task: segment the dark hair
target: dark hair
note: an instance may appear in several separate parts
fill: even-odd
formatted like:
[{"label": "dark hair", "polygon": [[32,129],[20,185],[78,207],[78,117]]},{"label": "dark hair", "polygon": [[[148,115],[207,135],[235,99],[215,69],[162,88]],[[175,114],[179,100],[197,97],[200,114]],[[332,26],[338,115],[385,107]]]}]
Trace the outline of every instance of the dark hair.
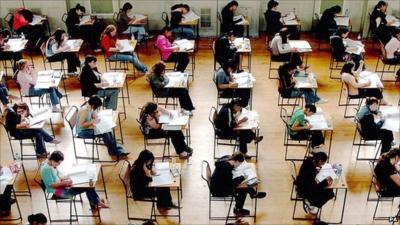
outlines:
[{"label": "dark hair", "polygon": [[235,34],[233,30],[229,30],[226,34],[229,38],[229,36],[234,36]]},{"label": "dark hair", "polygon": [[121,10],[121,11],[126,12],[128,10],[132,9],[133,7],[131,3],[127,2],[123,5],[123,6]]},{"label": "dark hair", "polygon": [[222,11],[226,11],[230,10],[230,7],[235,6],[239,6],[238,2],[236,1],[232,1],[230,2],[224,7]]},{"label": "dark hair", "polygon": [[181,7],[187,9],[185,10],[190,11],[190,8],[188,4],[182,4]]},{"label": "dark hair", "polygon": [[367,98],[366,101],[366,105],[370,106],[371,105],[375,103],[378,104],[379,102],[377,98],[371,97],[369,98]]},{"label": "dark hair", "polygon": [[30,116],[31,114],[30,115],[30,110],[28,104],[24,102],[17,102],[19,103],[15,103],[12,108],[15,113],[16,113],[18,108],[20,108],[27,111],[27,115]]},{"label": "dark hair", "polygon": [[45,215],[41,213],[36,213],[38,214],[32,214],[28,216],[28,221],[30,225],[32,225],[36,222],[37,223],[47,223],[47,219]]},{"label": "dark hair", "polygon": [[330,9],[333,14],[340,13],[342,9],[339,5],[336,5],[330,8]]},{"label": "dark hair", "polygon": [[400,32],[400,28],[395,28],[393,32],[393,37],[396,37]]},{"label": "dark hair", "polygon": [[89,66],[89,63],[94,61],[97,62],[97,58],[95,56],[91,55],[88,55],[85,57],[84,66]]},{"label": "dark hair", "polygon": [[227,62],[223,63],[222,68],[226,74],[227,75],[228,75],[228,71],[227,73],[228,68],[232,68],[230,69],[235,70],[237,66],[235,61],[233,60],[228,60]]},{"label": "dark hair", "polygon": [[174,5],[170,8],[171,10],[172,11],[177,9],[183,7],[183,4],[176,4]]},{"label": "dark hair", "polygon": [[33,12],[27,9],[23,9],[18,12],[18,13],[22,15],[28,22],[32,22],[33,20]]},{"label": "dark hair", "polygon": [[353,67],[356,65],[352,62],[346,62],[343,66],[340,73],[343,74],[343,73],[347,73],[353,75]]},{"label": "dark hair", "polygon": [[234,105],[237,105],[242,107],[243,103],[243,100],[240,98],[233,98],[229,103],[229,107],[232,111]]},{"label": "dark hair", "polygon": [[66,34],[65,30],[59,28],[53,33],[54,39],[56,42],[59,48],[60,45],[61,47],[62,41],[62,36],[65,32]]},{"label": "dark hair", "polygon": [[313,161],[317,162],[319,161],[326,162],[328,157],[327,158],[327,154],[324,152],[317,152],[313,154]]},{"label": "dark hair", "polygon": [[297,66],[295,64],[288,62],[286,63],[285,63],[280,66],[279,66],[278,70],[279,74],[283,74],[284,73],[286,74],[289,70],[293,70],[297,68]]},{"label": "dark hair", "polygon": [[243,154],[244,153],[238,152],[234,152],[231,157],[231,161],[232,160],[240,162],[243,162],[245,158]]},{"label": "dark hair", "polygon": [[152,69],[152,73],[158,75],[160,75],[164,72],[166,67],[164,63],[160,61],[160,62],[157,63],[153,65]]},{"label": "dark hair", "polygon": [[80,10],[81,12],[85,13],[86,11],[85,7],[80,5],[81,4],[77,4],[75,7],[76,10]]},{"label": "dark hair", "polygon": [[138,157],[133,164],[133,165],[138,166],[139,169],[142,169],[143,165],[148,161],[151,160],[153,164],[154,160],[154,156],[152,152],[146,149],[145,149],[140,152]]},{"label": "dark hair", "polygon": [[310,110],[311,112],[316,113],[316,106],[311,104],[306,104],[305,107],[306,108]]},{"label": "dark hair", "polygon": [[140,113],[141,124],[143,125],[145,118],[146,120],[145,116],[147,115],[151,115],[157,110],[158,106],[156,103],[152,102],[149,102],[145,104],[142,109]]},{"label": "dark hair", "polygon": [[162,28],[161,33],[163,34],[168,31],[172,31],[172,28],[168,26],[166,26]]},{"label": "dark hair", "polygon": [[289,33],[287,28],[282,28],[279,33],[279,37],[280,36],[282,40],[282,44],[285,44],[289,41],[287,41]]},{"label": "dark hair", "polygon": [[374,6],[374,11],[382,7],[383,6],[387,5],[387,2],[383,1],[379,1],[375,7]]},{"label": "dark hair", "polygon": [[338,30],[338,34],[341,35],[349,32],[349,29],[345,27],[340,27]]},{"label": "dark hair", "polygon": [[279,3],[278,2],[274,0],[270,0],[268,3],[267,7],[269,10],[279,5]]},{"label": "dark hair", "polygon": [[53,151],[50,156],[49,159],[50,160],[57,162],[64,161],[64,155],[61,151],[55,150],[57,151]]},{"label": "dark hair", "polygon": [[396,157],[397,156],[399,156],[400,158],[400,149],[398,148],[394,148],[389,151],[385,153],[383,153],[380,157],[380,161],[387,160],[389,160]]},{"label": "dark hair", "polygon": [[100,97],[96,95],[93,95],[89,98],[88,103],[91,107],[92,106],[94,110],[95,110],[101,106],[102,105],[102,101]]}]

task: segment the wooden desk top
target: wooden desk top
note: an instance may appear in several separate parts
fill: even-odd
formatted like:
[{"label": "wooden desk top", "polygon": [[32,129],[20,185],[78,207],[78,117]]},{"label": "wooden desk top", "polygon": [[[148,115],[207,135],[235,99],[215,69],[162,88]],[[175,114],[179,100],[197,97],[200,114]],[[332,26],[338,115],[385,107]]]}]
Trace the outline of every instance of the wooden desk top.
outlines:
[{"label": "wooden desk top", "polygon": [[18,39],[9,39],[7,42],[7,44],[11,47],[2,51],[4,52],[19,52],[25,49],[26,45],[28,42],[28,40],[24,40],[20,38],[16,38]]},{"label": "wooden desk top", "polygon": [[96,175],[97,179],[93,181],[93,185],[91,187],[89,183],[90,182],[74,185],[72,185],[71,188],[95,188],[96,185],[98,180],[98,176],[100,172],[101,166],[101,164],[99,163],[95,163],[96,167]]},{"label": "wooden desk top", "polygon": [[[247,188],[249,187],[246,182],[248,181],[246,180],[245,179],[242,183],[237,186],[237,188],[241,189],[243,188]],[[258,172],[256,167],[256,163],[248,163],[247,161],[247,164],[249,164],[251,168],[257,175],[258,178]]]},{"label": "wooden desk top", "polygon": [[101,75],[101,79],[106,83],[102,83],[101,89],[124,88],[124,85],[126,77],[126,73],[120,72],[106,72]]},{"label": "wooden desk top", "polygon": [[67,40],[66,44],[70,46],[70,50],[69,48],[66,52],[79,52],[81,47],[83,43],[83,40],[81,39],[71,39]]}]

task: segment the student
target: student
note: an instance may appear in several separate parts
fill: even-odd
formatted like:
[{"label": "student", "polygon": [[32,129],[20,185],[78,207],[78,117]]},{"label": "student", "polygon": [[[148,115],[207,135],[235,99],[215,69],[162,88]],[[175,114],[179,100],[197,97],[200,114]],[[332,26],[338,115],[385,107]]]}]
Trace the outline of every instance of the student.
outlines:
[{"label": "student", "polygon": [[44,161],[41,166],[41,173],[42,181],[45,186],[48,193],[52,193],[56,198],[70,198],[73,196],[75,196],[85,192],[89,201],[91,209],[94,211],[100,208],[109,208],[109,206],[105,203],[103,199],[100,199],[94,188],[81,188],[83,187],[75,188],[72,185],[72,180],[65,176],[61,176],[57,168],[64,160],[64,154],[60,151],[57,150],[52,152],[48,160]]},{"label": "student", "polygon": [[6,120],[5,126],[10,135],[15,138],[19,140],[28,139],[34,138],[35,142],[35,149],[37,157],[46,157],[48,153],[46,151],[45,142],[54,144],[58,144],[62,142],[54,138],[46,132],[43,128],[37,129],[30,129],[29,120],[29,116],[31,116],[28,105],[25,103],[15,103],[12,108],[8,108],[5,113],[5,122]]},{"label": "student", "polygon": [[348,36],[349,32],[348,28],[339,28],[338,32],[334,34],[330,37],[330,42],[332,49],[332,55],[335,60],[340,61],[348,61],[352,60],[355,64],[357,69],[359,67],[361,59],[362,61],[363,59],[363,55],[361,52],[360,54],[348,53],[346,51],[346,47],[344,43],[344,38],[345,40]]},{"label": "student", "polygon": [[375,7],[374,8],[371,14],[371,19],[373,23],[373,25],[376,25],[375,32],[375,33],[378,38],[384,45],[390,40],[391,36],[392,28],[389,26],[395,21],[387,21],[386,18],[386,14],[388,6],[388,3],[384,1],[379,1]]},{"label": "student", "polygon": [[337,5],[332,7],[325,10],[322,15],[319,22],[319,30],[318,30],[321,36],[324,40],[329,40],[329,37],[334,33],[338,31],[338,27],[335,20],[335,17],[339,15],[342,9],[339,5]]},{"label": "student", "polygon": [[303,95],[307,104],[322,104],[327,102],[328,100],[320,98],[316,93],[314,89],[304,89],[298,90],[300,89],[295,88],[296,81],[293,77],[296,72],[296,65],[291,63],[286,63],[282,65],[281,65],[278,70],[279,78],[279,86],[278,90],[282,97],[290,98],[295,97],[299,97]]},{"label": "student", "polygon": [[258,198],[260,199],[265,198],[266,194],[265,192],[257,192],[254,187],[250,187],[242,188],[237,186],[244,182],[247,178],[243,176],[233,178],[233,170],[237,168],[240,164],[244,162],[245,157],[242,153],[236,152],[231,155],[232,156],[227,155],[222,157],[215,162],[215,168],[212,174],[211,178],[210,187],[210,191],[213,197],[225,197],[231,195],[235,195],[235,204],[234,213],[238,216],[245,216],[250,214],[249,210],[243,208],[246,198],[247,194],[249,194],[251,198]]},{"label": "student", "polygon": [[52,112],[60,112],[62,111],[60,103],[60,98],[62,98],[62,94],[58,90],[56,87],[42,88],[35,88],[36,82],[37,84],[38,75],[32,71],[25,59],[22,59],[17,62],[18,71],[16,74],[16,80],[20,86],[20,90],[22,95],[31,96],[41,96],[47,93],[49,94],[51,105],[52,103]]},{"label": "student", "polygon": [[322,147],[324,143],[324,139],[323,135],[321,131],[312,131],[310,130],[312,127],[306,119],[305,116],[311,116],[316,113],[316,109],[315,105],[306,104],[304,109],[300,108],[300,107],[295,110],[290,118],[289,125],[288,123],[289,133],[290,137],[295,140],[306,140],[311,139],[311,146],[313,149]]},{"label": "student", "polygon": [[[400,65],[400,28],[396,28],[394,32],[392,37],[391,38],[385,46],[386,56],[386,61],[389,63],[397,65]],[[396,73],[397,78],[400,78],[400,69],[398,69]]]},{"label": "student", "polygon": [[194,32],[192,28],[188,26],[181,25],[181,24],[184,20],[184,15],[188,14],[190,11],[190,7],[186,4],[177,4],[171,7],[171,26],[173,33],[177,35],[182,39],[190,39],[190,40],[194,39]]},{"label": "student", "polygon": [[272,40],[270,44],[271,52],[271,57],[273,60],[286,62],[288,61],[297,66],[301,69],[306,69],[309,67],[304,65],[301,59],[300,55],[297,51],[297,49],[293,48],[289,45],[289,37],[290,35],[287,29],[288,28],[283,28]]},{"label": "student", "polygon": [[173,115],[167,110],[163,108],[159,107],[154,102],[150,102],[144,105],[140,114],[140,122],[143,129],[144,133],[147,137],[151,137],[160,138],[168,136],[171,140],[176,152],[180,158],[185,159],[189,157],[193,154],[193,149],[188,146],[185,142],[185,137],[181,130],[172,130],[166,131],[162,129],[162,124],[159,123],[159,118],[161,113],[166,114],[173,118]]},{"label": "student", "polygon": [[220,68],[216,71],[215,80],[214,80],[216,84],[218,91],[220,94],[220,96],[226,97],[228,98],[237,97],[241,98],[243,107],[247,107],[250,97],[250,89],[246,88],[238,88],[238,84],[234,79],[232,74],[236,71],[237,65],[234,61],[227,61],[227,62],[223,64],[221,68]]},{"label": "student", "polygon": [[11,60],[13,64],[13,72],[17,71],[16,70],[16,62],[21,59],[22,59],[22,51],[18,52],[11,52],[3,51],[8,49],[11,47],[7,42],[10,37],[8,36],[12,33],[8,32],[10,31],[4,30],[1,32],[0,33],[0,60]]},{"label": "student", "polygon": [[120,10],[117,23],[118,25],[119,32],[123,33],[124,34],[128,34],[135,35],[135,36],[140,43],[143,40],[147,39],[148,35],[145,30],[144,26],[141,25],[141,20],[134,17],[130,17],[132,12],[133,7],[131,3],[127,2],[126,2]]},{"label": "student", "polygon": [[28,45],[31,46],[35,46],[35,45],[39,39],[43,36],[44,30],[44,26],[41,24],[34,25],[30,25],[30,24],[33,20],[34,14],[29,10],[25,8],[20,8],[15,11],[13,18],[13,22],[12,26],[14,31],[18,34],[24,34],[25,37],[28,41]]},{"label": "student", "polygon": [[106,57],[111,61],[127,61],[131,62],[134,67],[140,72],[144,74],[148,71],[147,67],[141,62],[140,62],[135,52],[123,53],[119,53],[117,42],[117,30],[115,26],[113,25],[108,25],[105,29],[101,35],[101,47],[105,53]]},{"label": "student", "polygon": [[236,139],[238,136],[239,142],[239,151],[244,154],[246,158],[251,158],[247,154],[247,144],[254,140],[255,145],[256,144],[263,140],[263,136],[257,137],[255,133],[251,130],[245,130],[237,131],[233,129],[248,121],[248,117],[244,117],[239,120],[239,116],[247,109],[243,109],[241,105],[243,100],[239,99],[233,99],[230,103],[223,106],[220,110],[214,122],[217,130],[218,137],[223,138],[227,138]]},{"label": "student", "polygon": [[27,219],[29,224],[30,225],[46,225],[47,223],[47,219],[45,215],[41,213],[36,213],[38,214],[33,214],[29,215]]},{"label": "student", "polygon": [[[7,185],[5,188],[3,193],[0,193],[0,218],[9,216],[11,212],[11,205],[15,203],[16,201],[15,199],[11,198],[12,190],[12,185]],[[0,166],[0,177],[3,173],[3,168],[4,167]]]},{"label": "student", "polygon": [[355,98],[374,97],[380,100],[380,103],[384,105],[388,105],[389,103],[383,98],[382,91],[378,88],[380,87],[374,88],[364,88],[362,87],[367,87],[371,85],[371,81],[369,79],[368,81],[363,83],[359,82],[360,78],[360,73],[365,62],[361,61],[359,66],[357,70],[355,69],[356,65],[352,62],[348,62],[343,65],[341,72],[341,77],[342,81],[346,84],[347,91],[349,96]]},{"label": "student", "polygon": [[398,197],[400,194],[400,177],[399,172],[396,166],[399,164],[400,158],[400,148],[394,148],[389,151],[381,155],[379,160],[377,164],[374,169],[374,174],[375,174],[380,186],[380,194],[383,197]]},{"label": "student", "polygon": [[94,136],[98,136],[102,138],[104,142],[107,147],[108,153],[112,156],[117,156],[118,159],[125,158],[128,154],[122,145],[117,144],[115,137],[111,131],[97,135],[94,134],[93,127],[103,118],[99,118],[97,114],[99,109],[102,104],[101,98],[93,94],[89,99],[81,108],[78,113],[76,120],[76,126],[75,128],[77,136],[81,138],[94,138]]},{"label": "student", "polygon": [[105,97],[105,105],[107,109],[117,110],[118,96],[119,90],[116,88],[102,88],[103,84],[101,78],[101,74],[98,70],[97,65],[97,58],[91,55],[87,55],[85,58],[84,67],[82,68],[82,72],[80,76],[80,80],[82,96],[86,97],[90,97],[93,95],[97,95],[101,97]]},{"label": "student", "polygon": [[366,104],[357,112],[356,117],[361,127],[363,138],[367,140],[381,140],[381,154],[387,152],[391,149],[392,143],[394,139],[392,131],[381,128],[386,119],[382,117],[381,111],[380,113],[379,108],[379,104],[378,99],[374,98],[370,98],[366,100]]},{"label": "student", "polygon": [[79,58],[76,52],[68,52],[71,48],[71,46],[66,44],[68,39],[68,35],[66,33],[63,29],[57,29],[54,33],[48,40],[46,44],[46,48],[45,52],[47,59],[48,57],[49,62],[55,62],[60,61],[66,59],[67,61],[68,69],[68,73],[71,74],[77,74],[77,67],[80,67],[80,63]]},{"label": "student", "polygon": [[239,5],[237,1],[231,1],[222,9],[221,14],[222,18],[221,25],[221,31],[222,33],[226,33],[229,31],[233,30],[235,35],[235,36],[242,37],[244,33],[244,26],[240,25],[237,24],[241,22],[244,19],[234,20],[234,15]]},{"label": "student", "polygon": [[224,65],[226,62],[234,60],[237,66],[238,65],[240,60],[240,54],[237,54],[237,49],[235,45],[234,46],[234,42],[236,38],[233,31],[229,31],[229,32],[223,35],[216,40],[214,48],[215,48],[215,57],[220,66]]},{"label": "student", "polygon": [[169,81],[169,77],[165,76],[165,71],[166,65],[162,62],[158,62],[153,66],[149,75],[149,81],[153,91],[159,95],[159,96],[178,97],[181,108],[184,113],[191,116],[193,115],[192,110],[195,109],[193,105],[192,101],[187,88],[165,88]]},{"label": "student", "polygon": [[[279,2],[278,2],[274,0],[270,0],[267,5],[267,9],[265,12],[267,28],[266,31],[267,35],[274,36],[282,29],[284,25],[283,25],[281,21],[282,17],[281,12],[278,11],[278,8]],[[287,28],[289,32],[291,37],[295,40],[299,39],[300,34],[297,28],[297,26],[287,26]]]},{"label": "student", "polygon": [[320,208],[328,201],[334,197],[333,189],[328,188],[333,182],[332,178],[328,177],[322,181],[318,183],[316,180],[316,176],[318,172],[327,161],[327,155],[323,152],[316,152],[312,157],[308,157],[302,164],[298,175],[296,180],[297,190],[298,194],[305,199],[303,203],[304,205],[304,209],[307,213],[314,214],[314,215],[318,212],[318,208]]},{"label": "student", "polygon": [[70,9],[67,15],[66,22],[65,21],[67,28],[68,32],[71,36],[72,37],[76,38],[77,37],[83,37],[84,40],[90,43],[92,50],[99,51],[99,40],[100,34],[102,29],[101,28],[102,25],[97,21],[91,21],[94,23],[89,25],[88,24],[84,24],[80,25],[81,20],[84,15],[86,11],[85,7],[80,5],[81,4],[77,4],[75,7]]},{"label": "student", "polygon": [[3,107],[3,109],[7,109],[10,101],[8,100],[11,99],[20,99],[17,97],[9,94],[7,87],[4,84],[0,83],[0,102],[2,103]]},{"label": "student", "polygon": [[170,187],[162,187],[153,189],[148,187],[149,183],[152,182],[152,177],[156,175],[155,171],[153,170],[154,162],[154,156],[152,152],[146,149],[140,152],[138,157],[133,164],[130,173],[130,186],[134,199],[138,199],[138,200],[146,198],[152,198],[156,197],[157,203],[157,208],[169,210],[170,209],[177,209],[178,207],[172,202],[172,198],[170,192]]},{"label": "student", "polygon": [[161,33],[157,38],[156,42],[156,46],[159,50],[161,55],[161,59],[166,62],[177,62],[177,65],[176,70],[182,72],[184,72],[189,62],[189,54],[185,52],[174,52],[174,51],[179,49],[179,46],[172,45],[170,41],[169,40],[172,36],[172,31],[171,27],[166,26],[162,29]]}]

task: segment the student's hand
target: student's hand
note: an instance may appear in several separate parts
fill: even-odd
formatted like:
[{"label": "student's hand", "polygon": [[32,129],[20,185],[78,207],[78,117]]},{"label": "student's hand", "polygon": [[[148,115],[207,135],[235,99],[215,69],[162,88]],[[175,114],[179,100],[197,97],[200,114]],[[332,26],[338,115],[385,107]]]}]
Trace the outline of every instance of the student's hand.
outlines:
[{"label": "student's hand", "polygon": [[326,178],[327,182],[329,186],[332,185],[333,181],[333,180],[330,176]]},{"label": "student's hand", "polygon": [[234,88],[238,87],[238,83],[234,82],[236,83],[229,83],[229,88]]},{"label": "student's hand", "polygon": [[10,48],[11,46],[10,45],[6,43],[5,45],[4,43],[3,49],[6,50]]},{"label": "student's hand", "polygon": [[249,118],[246,117],[242,118],[242,119],[238,121],[238,124],[248,121],[248,119]]},{"label": "student's hand", "polygon": [[360,66],[364,65],[364,60],[360,60],[359,62]]},{"label": "student's hand", "polygon": [[304,126],[306,130],[310,130],[312,127],[312,125],[307,123],[305,126]]},{"label": "student's hand", "polygon": [[290,52],[295,52],[293,53],[297,52],[297,49],[296,48],[292,48],[291,47]]},{"label": "student's hand", "polygon": [[66,179],[61,182],[64,187],[70,187],[72,184],[72,180],[68,179]]}]

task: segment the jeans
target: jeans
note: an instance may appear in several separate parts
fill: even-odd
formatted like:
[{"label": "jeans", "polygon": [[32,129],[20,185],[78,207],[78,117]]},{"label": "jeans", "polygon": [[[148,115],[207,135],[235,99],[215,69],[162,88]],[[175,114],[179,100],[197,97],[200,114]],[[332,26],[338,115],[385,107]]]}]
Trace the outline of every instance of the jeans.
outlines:
[{"label": "jeans", "polygon": [[41,154],[46,153],[46,150],[44,141],[49,142],[53,141],[53,137],[48,134],[45,130],[41,129],[26,129],[24,130],[18,130],[14,133],[14,137],[19,140],[26,139],[35,138],[35,146],[36,154]]},{"label": "jeans", "polygon": [[181,39],[186,39],[193,40],[194,38],[194,32],[192,28],[188,27],[187,27],[179,26],[181,27],[177,27],[172,30],[173,32],[174,33],[178,35]]},{"label": "jeans", "polygon": [[146,32],[144,27],[142,26],[129,26],[128,29],[121,33],[128,34],[134,34],[136,39],[140,41],[142,40]]},{"label": "jeans", "polygon": [[63,97],[62,96],[62,95],[57,89],[53,87],[46,89],[39,89],[32,87],[29,90],[29,95],[32,96],[41,96],[47,93],[49,93],[50,99],[51,104],[54,106],[58,104],[60,104],[59,98]]},{"label": "jeans", "polygon": [[304,98],[306,102],[306,104],[314,104],[320,100],[320,97],[318,96],[317,95],[313,89],[304,89],[300,90],[294,89],[291,93],[291,97],[298,97],[304,95]]},{"label": "jeans", "polygon": [[99,91],[98,89],[97,95],[101,97],[105,97],[105,101],[104,103],[107,109],[117,110],[118,96],[118,89],[100,89]]},{"label": "jeans", "polygon": [[91,207],[94,208],[100,201],[99,197],[94,188],[73,188],[69,189],[64,189],[61,195],[56,197],[67,198],[71,198],[71,197],[85,192],[88,199]]},{"label": "jeans", "polygon": [[[117,145],[115,138],[112,133],[113,132],[107,132],[109,133],[104,133],[96,136],[100,136],[103,140],[107,147],[109,155],[118,156],[123,153],[125,153],[125,151],[123,147]],[[83,138],[94,138],[94,133],[93,129],[83,129],[85,130],[81,130],[78,134],[78,137]]]},{"label": "jeans", "polygon": [[9,95],[7,88],[2,84],[0,84],[0,100],[3,105],[5,105],[9,103],[8,97]]},{"label": "jeans", "polygon": [[148,71],[147,66],[140,62],[136,54],[135,53],[127,54],[116,53],[109,57],[109,60],[112,61],[128,61],[133,64],[136,69],[142,73],[146,73]]}]

